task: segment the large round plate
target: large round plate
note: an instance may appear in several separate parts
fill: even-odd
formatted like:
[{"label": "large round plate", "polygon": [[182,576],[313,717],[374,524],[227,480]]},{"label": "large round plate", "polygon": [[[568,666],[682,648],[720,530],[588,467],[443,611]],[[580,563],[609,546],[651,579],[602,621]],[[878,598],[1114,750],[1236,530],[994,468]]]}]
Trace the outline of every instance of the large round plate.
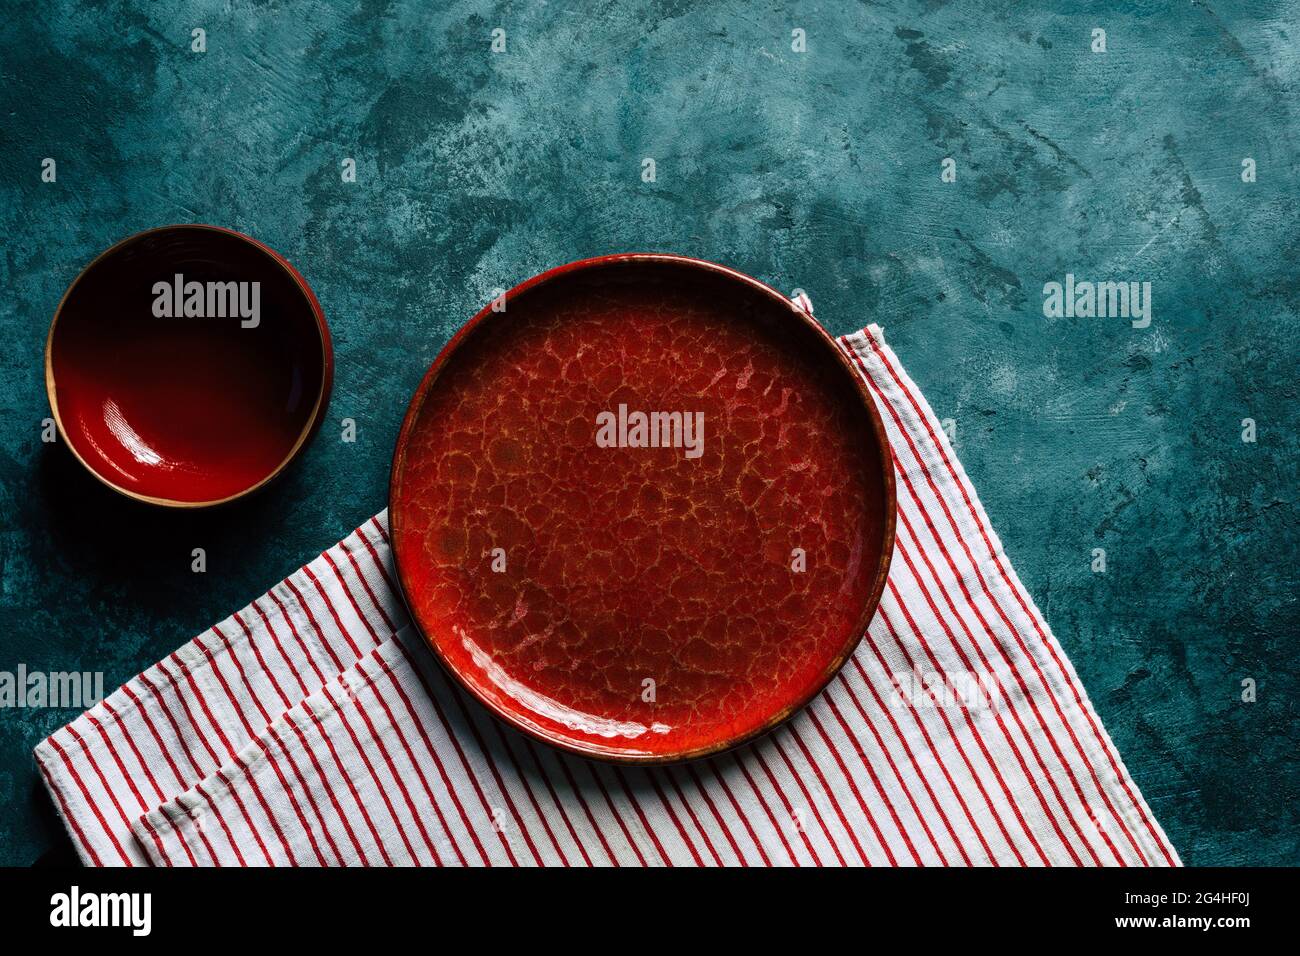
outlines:
[{"label": "large round plate", "polygon": [[777,292],[730,269],[678,256],[617,255],[570,264],[529,280],[475,316],[447,345],[422,380],[399,436],[391,477],[390,517],[397,570],[413,619],[446,668],[494,714],[538,739],[587,756],[651,763],[701,756],[735,746],[775,726],[818,693],[855,648],[880,598],[892,548],[894,520],[892,464],[882,425],[861,381],[820,325]]}]

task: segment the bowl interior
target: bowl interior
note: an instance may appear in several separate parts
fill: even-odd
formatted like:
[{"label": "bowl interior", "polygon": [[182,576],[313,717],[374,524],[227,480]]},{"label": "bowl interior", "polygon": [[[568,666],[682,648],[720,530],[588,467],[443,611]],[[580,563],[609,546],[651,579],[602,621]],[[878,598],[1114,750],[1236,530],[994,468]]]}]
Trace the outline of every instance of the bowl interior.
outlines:
[{"label": "bowl interior", "polygon": [[250,491],[278,472],[305,442],[327,396],[330,368],[328,333],[318,306],[298,275],[275,253],[242,235],[215,228],[180,226],[145,232],[114,247],[90,265],[69,289],[55,318],[48,347],[47,379],[57,419],[73,451],[102,481],[131,496],[167,504],[194,505],[217,503]]},{"label": "bowl interior", "polygon": [[416,622],[449,669],[496,714],[537,737],[579,753],[637,762],[661,762],[723,750],[766,730],[811,699],[855,647],[878,600],[892,532],[892,483],[882,430],[863,388],[825,333],[776,292],[720,267],[673,257],[617,257],[558,269],[508,294],[504,311],[485,310],[437,359],[410,408],[395,455],[389,510],[399,577]]}]

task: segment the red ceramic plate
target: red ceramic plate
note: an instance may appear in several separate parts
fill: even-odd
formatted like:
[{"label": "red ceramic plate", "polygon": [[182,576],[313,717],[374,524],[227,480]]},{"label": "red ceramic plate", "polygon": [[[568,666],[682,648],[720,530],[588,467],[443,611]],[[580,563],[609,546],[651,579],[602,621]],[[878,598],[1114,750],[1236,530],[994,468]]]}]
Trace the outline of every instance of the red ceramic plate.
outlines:
[{"label": "red ceramic plate", "polygon": [[814,697],[855,648],[879,600],[892,548],[894,505],[891,458],[879,418],[858,376],[818,324],[774,290],[722,266],[666,255],[621,255],[574,263],[534,278],[508,293],[503,312],[487,307],[453,338],[425,376],[404,420],[392,469],[390,521],[399,576],[413,618],[445,666],[493,713],[535,737],[580,754],[633,762],[664,762],[718,752],[771,728]]},{"label": "red ceramic plate", "polygon": [[327,404],[332,378],[332,346],[322,310],[303,278],[275,251],[242,234],[211,226],[177,225],[143,232],[120,242],[95,259],[68,288],[56,312],[45,350],[47,391],[57,424],[73,454],[101,481],[129,497],[165,506],[196,507],[227,502],[259,488],[284,469],[310,439]]}]

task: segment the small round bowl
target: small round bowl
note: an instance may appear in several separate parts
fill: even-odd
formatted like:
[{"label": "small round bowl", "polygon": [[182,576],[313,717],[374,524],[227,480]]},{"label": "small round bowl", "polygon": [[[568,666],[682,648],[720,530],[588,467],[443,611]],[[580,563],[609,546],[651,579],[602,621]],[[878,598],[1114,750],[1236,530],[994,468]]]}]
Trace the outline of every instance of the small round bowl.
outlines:
[{"label": "small round bowl", "polygon": [[167,507],[198,508],[234,501],[268,484],[301,452],[319,425],[331,392],[333,365],[331,339],[322,309],[302,276],[279,254],[248,236],[212,225],[173,225],[145,231],[119,242],[90,263],[70,285],[56,310],[47,341],[45,363],[47,394],[60,432],[76,458],[103,484],[133,499]]},{"label": "small round bowl", "polygon": [[766,285],[720,265],[663,254],[627,254],[573,263],[528,280],[485,308],[449,342],[426,375],[411,404],[398,439],[390,487],[390,528],[398,577],[414,622],[448,670],[497,717],[544,742],[585,756],[636,764],[666,763],[717,753],[751,740],[789,717],[821,691],[857,646],[880,599],[892,551],[895,508],[892,459],[883,426],[861,378],[812,316]]}]

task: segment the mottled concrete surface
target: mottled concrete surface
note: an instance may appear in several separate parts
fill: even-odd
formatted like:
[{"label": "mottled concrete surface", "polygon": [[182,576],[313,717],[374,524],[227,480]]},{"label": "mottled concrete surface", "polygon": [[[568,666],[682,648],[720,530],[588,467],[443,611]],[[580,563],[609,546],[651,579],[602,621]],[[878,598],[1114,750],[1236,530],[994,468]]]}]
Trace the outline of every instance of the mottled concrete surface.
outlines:
[{"label": "mottled concrete surface", "polygon": [[[675,250],[730,264],[785,289],[804,287],[835,334],[876,320],[940,414],[955,420],[957,447],[1021,575],[1065,646],[1140,786],[1188,863],[1300,863],[1297,751],[1296,394],[1300,196],[1300,10],[1295,3],[1061,3],[1061,12],[1006,2],[779,5],[747,2],[569,3],[339,3],[109,2],[8,4],[0,21],[0,333],[0,669],[103,670],[114,685],[251,598],[383,505],[392,445],[409,391],[450,334],[496,288],[576,257],[630,249]],[[81,476],[64,448],[41,445],[43,338],[62,289],[97,251],[130,232],[172,221],[206,221],[245,230],[286,253],[316,287],[334,331],[338,368],[330,422],[301,463],[266,495],[218,514],[162,515],[116,499]],[[0,863],[25,864],[65,844],[34,772],[30,748],[72,713],[7,710],[0,717]],[[1143,330],[1122,319],[1045,319],[1041,287],[1065,276],[1152,281],[1155,319]],[[210,572],[191,574],[189,552],[206,547]],[[358,420],[358,442],[339,442],[340,418]],[[191,28],[207,29],[208,52],[189,52]],[[357,158],[358,182],[340,182],[342,158]],[[42,158],[57,159],[57,183],[40,183]],[[1240,702],[1242,679],[1257,680],[1258,702]],[[1107,549],[1107,573],[1090,572],[1094,547]],[[1092,28],[1107,30],[1107,53],[1090,51]],[[957,160],[957,182],[940,182],[942,158]],[[1242,157],[1257,160],[1258,182],[1241,181]],[[493,28],[506,29],[507,52],[489,52]],[[642,158],[657,160],[657,182],[641,181]],[[1258,442],[1240,441],[1245,417],[1257,420]],[[793,28],[807,30],[807,53],[791,51]]]}]

